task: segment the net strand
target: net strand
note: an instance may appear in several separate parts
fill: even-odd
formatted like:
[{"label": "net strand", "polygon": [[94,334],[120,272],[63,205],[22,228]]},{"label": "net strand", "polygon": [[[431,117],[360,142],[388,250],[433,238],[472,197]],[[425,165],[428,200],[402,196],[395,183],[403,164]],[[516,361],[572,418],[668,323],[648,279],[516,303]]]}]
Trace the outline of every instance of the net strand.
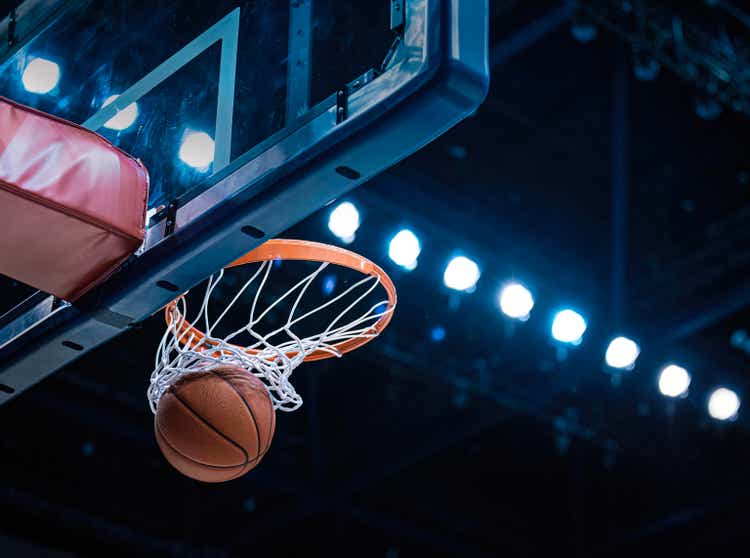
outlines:
[{"label": "net strand", "polygon": [[[290,411],[298,409],[303,402],[290,380],[293,372],[309,354],[319,351],[335,356],[342,356],[335,344],[354,339],[376,337],[375,323],[383,316],[393,311],[386,300],[378,301],[349,321],[342,324],[350,315],[381,283],[376,275],[368,275],[317,307],[295,316],[311,286],[330,263],[324,262],[264,308],[260,309],[261,293],[269,281],[274,261],[264,261],[240,287],[216,319],[211,321],[209,310],[213,300],[212,296],[226,274],[222,270],[209,278],[196,317],[191,323],[204,325],[205,335],[196,334],[187,321],[188,304],[184,296],[178,299],[170,314],[167,328],[158,345],[147,395],[152,412],[156,412],[159,400],[172,383],[186,374],[203,371],[216,365],[235,365],[244,368],[262,380],[267,388],[276,410]],[[238,302],[243,294],[257,282],[258,286],[252,298],[245,325],[222,338],[214,335],[217,327]],[[297,334],[293,328],[303,322],[308,321],[322,311],[353,296],[354,300],[328,322],[322,332],[304,337]],[[258,332],[258,327],[272,310],[294,297],[284,324],[265,333]],[[249,335],[253,342],[245,347],[229,343],[243,334]],[[286,340],[271,341],[283,334]]]}]

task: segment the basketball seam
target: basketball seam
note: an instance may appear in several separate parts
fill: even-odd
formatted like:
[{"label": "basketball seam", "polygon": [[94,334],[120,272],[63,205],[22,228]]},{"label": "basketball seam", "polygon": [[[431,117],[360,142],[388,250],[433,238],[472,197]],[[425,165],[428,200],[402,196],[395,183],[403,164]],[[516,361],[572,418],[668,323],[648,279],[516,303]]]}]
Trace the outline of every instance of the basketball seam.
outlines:
[{"label": "basketball seam", "polygon": [[[260,434],[257,420],[250,406],[249,409],[253,417],[255,423],[259,441],[258,446],[258,453],[256,458],[258,462],[264,457],[270,448],[273,432],[273,427],[275,424],[275,413],[270,396],[266,398],[269,403],[271,411],[271,419],[269,422],[269,434],[265,448],[260,448]],[[245,403],[247,405],[245,398],[241,397]]]},{"label": "basketball seam", "polygon": [[167,437],[161,429],[157,422],[156,427],[164,442],[168,447],[181,457],[199,466],[217,470],[225,470],[238,468],[243,469],[247,466],[247,463],[226,466],[205,464],[191,457],[184,454],[173,445],[170,442]]},{"label": "basketball seam", "polygon": [[[240,469],[233,475],[221,480],[224,482],[234,480],[242,476],[248,471],[248,467],[253,467],[258,464],[252,461],[238,465],[224,466],[210,465],[197,461],[181,452],[171,444],[157,423],[156,427],[159,434],[164,443],[176,454],[185,460],[198,466],[218,471],[227,471],[238,468]],[[202,480],[201,482],[215,482]]]},{"label": "basketball seam", "polygon": [[197,465],[218,470],[231,469],[239,467],[243,469],[249,465],[257,465],[258,459],[254,459],[235,465],[228,465],[224,466],[207,464],[197,460],[183,453],[170,443],[166,435],[162,430],[156,421],[156,428],[166,444],[176,453],[185,459]]},{"label": "basketball seam", "polygon": [[[255,429],[257,441],[257,452],[254,461],[261,459],[266,451],[262,451],[260,433],[256,416],[251,407],[236,387],[227,379],[221,375],[217,374],[215,370],[210,370],[211,373],[231,387],[239,397],[250,414]],[[245,457],[249,460],[249,455]]]},{"label": "basketball seam", "polygon": [[218,435],[241,451],[245,458],[244,465],[246,465],[251,461],[247,452],[243,447],[217,429],[203,417],[196,413],[186,402],[182,400],[174,389],[170,387],[169,390],[175,397],[192,415],[211,429]]}]

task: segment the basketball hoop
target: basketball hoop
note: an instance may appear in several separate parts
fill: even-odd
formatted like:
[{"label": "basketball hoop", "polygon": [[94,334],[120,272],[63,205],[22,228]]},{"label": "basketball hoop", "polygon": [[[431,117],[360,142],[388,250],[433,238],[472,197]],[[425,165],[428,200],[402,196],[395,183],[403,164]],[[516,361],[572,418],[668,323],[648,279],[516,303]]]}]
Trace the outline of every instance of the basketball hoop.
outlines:
[{"label": "basketball hoop", "polygon": [[[154,413],[161,395],[180,376],[218,365],[239,365],[261,379],[267,387],[275,408],[279,410],[292,411],[302,406],[302,400],[290,381],[291,373],[302,363],[340,356],[364,345],[382,332],[391,320],[397,299],[393,282],[381,268],[362,256],[341,248],[311,241],[275,239],[267,242],[232,263],[209,279],[198,314],[192,322],[187,319],[187,301],[184,294],[165,307],[167,329],[159,345],[147,395]],[[310,286],[330,264],[360,272],[364,277],[317,307],[297,314],[302,301]],[[321,264],[261,310],[261,294],[268,283],[274,261],[313,261]],[[224,277],[226,270],[255,263],[261,264],[241,286],[215,320],[209,317],[209,303],[216,305],[211,296]],[[257,284],[243,327],[219,336],[215,329],[249,289]],[[338,305],[345,307],[324,321],[322,331],[302,337],[292,329],[305,323],[309,326],[322,311],[331,312]],[[264,333],[259,331],[269,314],[278,310],[285,301],[291,307],[284,323]],[[386,297],[369,303],[380,286]],[[245,344],[236,341],[241,335],[250,341]]]}]

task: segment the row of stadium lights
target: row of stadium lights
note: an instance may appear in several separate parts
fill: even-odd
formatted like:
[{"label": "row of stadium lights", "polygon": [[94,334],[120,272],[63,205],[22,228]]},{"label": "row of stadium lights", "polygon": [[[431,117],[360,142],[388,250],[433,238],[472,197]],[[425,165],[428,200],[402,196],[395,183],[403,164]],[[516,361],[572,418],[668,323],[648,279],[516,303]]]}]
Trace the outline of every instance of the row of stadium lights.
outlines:
[{"label": "row of stadium lights", "polygon": [[[24,69],[21,78],[22,85],[27,92],[40,95],[54,94],[57,89],[61,76],[60,66],[56,62],[40,57],[30,59]],[[204,131],[186,130],[183,136],[178,155],[181,161],[201,172],[207,172],[214,159],[215,147],[213,138]],[[138,103],[134,102],[119,110],[116,114],[104,124],[105,128],[119,132],[129,129],[135,122],[139,115]],[[116,94],[110,96],[104,100],[101,107],[106,107],[120,96]]]},{"label": "row of stadium lights", "polygon": [[[31,58],[22,75],[22,83],[27,92],[43,95],[54,93],[60,81],[61,71],[58,63],[42,58]],[[207,171],[214,159],[215,142],[206,132],[189,130],[184,134],[178,155],[184,163],[202,172]],[[473,292],[481,273],[478,264],[466,256],[457,256],[449,260],[442,279],[447,287],[457,291]],[[503,286],[498,301],[502,312],[511,319],[527,321],[534,305],[533,294],[524,286],[513,281]],[[561,344],[576,346],[580,344],[587,327],[585,317],[571,309],[563,309],[554,316],[551,328],[552,337]],[[421,246],[419,239],[412,231],[405,229],[398,232],[389,242],[389,258],[408,272],[416,268]],[[346,243],[351,243],[360,224],[359,212],[351,202],[343,202],[330,213],[328,225],[332,233]],[[641,350],[636,342],[625,337],[615,337],[610,343],[605,354],[605,362],[613,369],[632,370]],[[673,398],[686,397],[691,380],[690,374],[684,368],[670,363],[661,370],[658,381],[659,389],[663,395]],[[735,391],[720,386],[709,396],[708,411],[712,417],[719,420],[730,420],[736,417],[741,402]],[[105,128],[121,132],[131,127],[139,116],[138,104],[134,102],[119,111],[104,124]],[[444,328],[436,328],[432,333],[433,340],[442,341],[446,336]],[[106,106],[117,99],[119,95],[110,95],[101,106]]]},{"label": "row of stadium lights", "polygon": [[[525,286],[517,282],[508,282],[501,288],[498,298],[498,304],[504,315],[511,319],[522,321],[528,320],[534,305],[533,295]],[[481,274],[480,269],[476,262],[465,256],[455,256],[446,265],[443,276],[443,282],[448,288],[458,291],[473,292]],[[551,334],[556,341],[567,346],[579,346],[587,327],[586,319],[573,309],[563,309],[556,313],[552,321]],[[418,238],[411,230],[402,229],[390,239],[388,247],[389,258],[407,271],[415,270],[421,250],[421,244]],[[346,244],[351,243],[360,225],[360,216],[355,204],[344,202],[336,206],[329,215],[328,227],[331,232]],[[630,338],[619,336],[611,340],[605,353],[605,361],[610,368],[621,370],[632,370],[640,353],[640,346]],[[687,396],[692,377],[685,368],[675,364],[668,364],[659,371],[658,388],[663,395],[670,398],[683,398]],[[734,420],[737,416],[741,401],[734,391],[725,387],[718,387],[710,394],[707,405],[710,416],[718,420]],[[445,330],[437,327],[432,333],[433,340],[442,341],[445,337]]]}]

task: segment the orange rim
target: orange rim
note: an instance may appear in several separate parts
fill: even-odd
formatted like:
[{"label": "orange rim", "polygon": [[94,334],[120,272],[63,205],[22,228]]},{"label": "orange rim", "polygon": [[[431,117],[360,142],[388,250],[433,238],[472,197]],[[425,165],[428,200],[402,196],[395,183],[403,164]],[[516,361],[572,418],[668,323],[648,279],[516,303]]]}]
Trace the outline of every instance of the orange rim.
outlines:
[{"label": "orange rim", "polygon": [[[384,270],[363,256],[342,248],[317,242],[287,239],[272,239],[244,255],[227,266],[229,268],[276,259],[318,262],[328,262],[360,272],[365,275],[376,277],[387,293],[388,299],[387,309],[379,319],[371,328],[372,333],[380,334],[390,322],[397,299],[395,286]],[[204,342],[205,333],[184,319],[177,333],[182,344],[186,345],[191,337],[190,347],[194,348]],[[374,337],[359,337],[331,345],[342,355],[367,344]],[[165,318],[168,325],[172,324],[173,318],[181,319],[181,315],[177,307],[177,302],[185,296],[181,295],[165,307]],[[303,361],[310,362],[338,356],[328,351],[318,349],[307,355]],[[232,345],[250,354],[258,354],[259,350]],[[216,345],[211,340],[204,343]]]}]

